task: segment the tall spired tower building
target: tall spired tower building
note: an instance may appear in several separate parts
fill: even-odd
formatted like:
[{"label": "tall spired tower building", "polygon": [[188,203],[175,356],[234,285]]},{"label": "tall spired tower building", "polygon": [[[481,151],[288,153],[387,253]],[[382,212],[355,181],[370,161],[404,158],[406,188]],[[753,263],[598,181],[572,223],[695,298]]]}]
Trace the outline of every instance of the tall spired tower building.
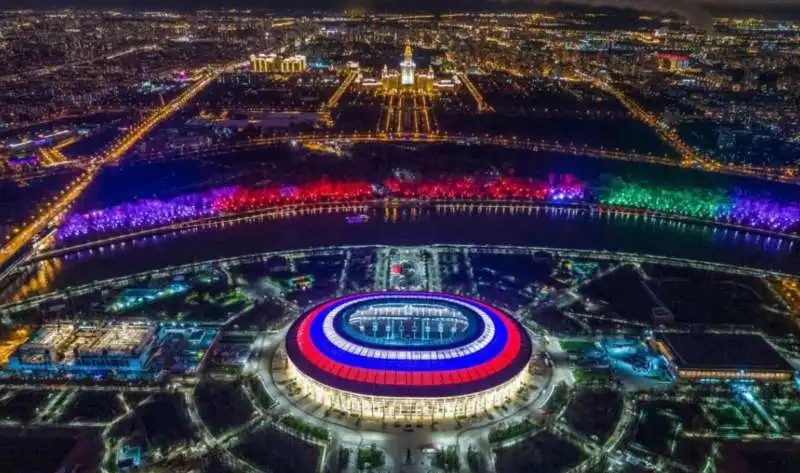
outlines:
[{"label": "tall spired tower building", "polygon": [[414,85],[415,81],[415,73],[416,65],[413,61],[412,54],[412,49],[410,41],[406,39],[405,44],[403,59],[400,64],[401,74],[401,85]]},{"label": "tall spired tower building", "polygon": [[406,40],[404,46],[404,50],[403,57],[399,65],[399,71],[397,68],[391,69],[385,64],[381,70],[380,81],[369,78],[363,78],[358,82],[364,87],[380,87],[383,93],[397,93],[403,94],[414,93],[431,93],[436,86],[435,75],[433,69],[429,66],[427,70],[420,72],[416,70],[416,65],[413,59],[413,54],[411,42]]}]

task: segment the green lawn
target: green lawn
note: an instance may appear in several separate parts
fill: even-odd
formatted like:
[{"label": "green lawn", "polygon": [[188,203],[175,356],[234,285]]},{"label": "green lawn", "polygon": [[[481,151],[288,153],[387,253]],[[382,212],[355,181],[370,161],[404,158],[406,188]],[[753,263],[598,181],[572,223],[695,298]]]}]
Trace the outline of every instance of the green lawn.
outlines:
[{"label": "green lawn", "polygon": [[561,348],[565,351],[572,352],[585,352],[595,348],[595,345],[593,341],[581,340],[559,340],[559,344]]}]

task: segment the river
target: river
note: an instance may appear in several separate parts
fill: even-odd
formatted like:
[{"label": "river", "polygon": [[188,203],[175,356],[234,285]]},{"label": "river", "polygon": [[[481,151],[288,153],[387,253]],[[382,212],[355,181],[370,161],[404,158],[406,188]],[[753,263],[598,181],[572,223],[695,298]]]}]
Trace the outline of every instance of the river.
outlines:
[{"label": "river", "polygon": [[261,252],[339,245],[417,245],[440,244],[507,245],[578,249],[604,250],[684,258],[800,274],[799,242],[706,225],[639,216],[599,215],[563,209],[547,209],[529,214],[488,211],[454,212],[431,208],[404,207],[393,210],[374,208],[367,223],[347,223],[342,213],[292,217],[233,224],[220,228],[202,229],[149,237],[61,257],[61,268],[50,285],[52,289],[179,264]]}]

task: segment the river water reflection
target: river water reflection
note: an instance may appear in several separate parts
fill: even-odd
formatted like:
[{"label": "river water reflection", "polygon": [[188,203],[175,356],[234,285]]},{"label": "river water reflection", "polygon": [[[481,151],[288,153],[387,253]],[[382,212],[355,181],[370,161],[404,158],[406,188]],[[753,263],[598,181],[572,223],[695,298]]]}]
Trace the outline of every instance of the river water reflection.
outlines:
[{"label": "river water reflection", "polygon": [[799,242],[718,227],[639,216],[601,215],[562,209],[543,210],[529,214],[490,211],[468,212],[401,207],[395,210],[374,209],[365,223],[348,223],[343,213],[304,216],[232,224],[221,228],[203,229],[150,237],[62,257],[62,268],[50,287],[62,287],[167,266],[259,252],[339,245],[414,245],[443,244],[508,245],[603,250],[649,254],[731,264],[800,274]]}]

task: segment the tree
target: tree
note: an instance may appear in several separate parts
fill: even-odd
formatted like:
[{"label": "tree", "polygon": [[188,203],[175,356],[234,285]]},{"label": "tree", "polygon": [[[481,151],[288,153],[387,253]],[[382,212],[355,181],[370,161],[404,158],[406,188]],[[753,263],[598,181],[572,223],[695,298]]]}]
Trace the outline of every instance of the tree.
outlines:
[{"label": "tree", "polygon": [[345,471],[349,463],[350,450],[346,448],[340,448],[338,456],[338,460],[337,464],[339,471]]}]

